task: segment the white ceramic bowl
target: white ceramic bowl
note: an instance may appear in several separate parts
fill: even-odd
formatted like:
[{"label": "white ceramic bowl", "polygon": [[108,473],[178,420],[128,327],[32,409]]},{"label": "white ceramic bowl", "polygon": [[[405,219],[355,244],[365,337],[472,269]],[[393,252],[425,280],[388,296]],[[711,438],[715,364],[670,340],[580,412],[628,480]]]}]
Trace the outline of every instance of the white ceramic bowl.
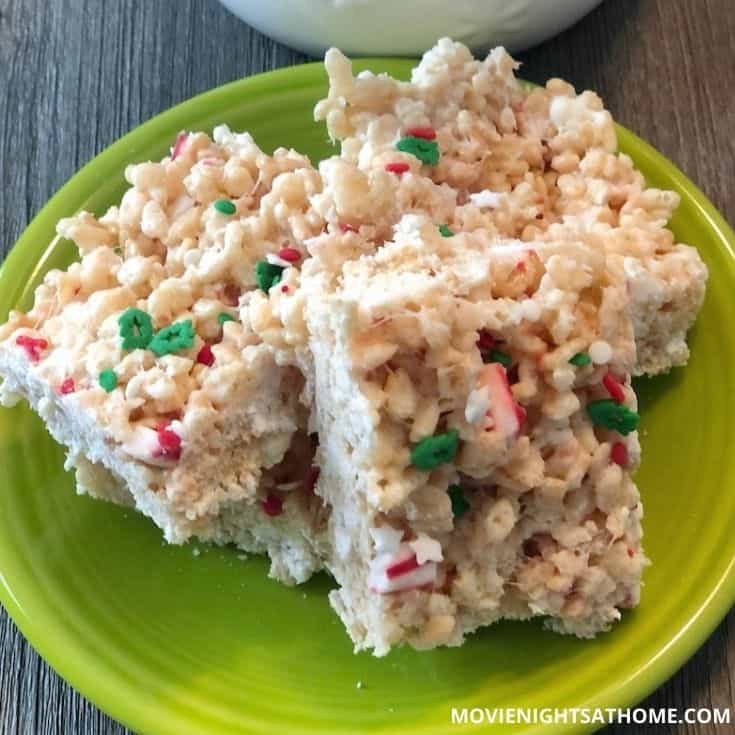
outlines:
[{"label": "white ceramic bowl", "polygon": [[536,44],[556,34],[571,25],[597,5],[602,0],[220,0],[224,5],[248,24],[276,40],[312,55],[319,56],[330,46],[337,46],[347,54],[369,56],[417,56],[433,45],[439,37],[448,36],[467,45],[475,51],[483,51],[501,44],[513,52]]}]

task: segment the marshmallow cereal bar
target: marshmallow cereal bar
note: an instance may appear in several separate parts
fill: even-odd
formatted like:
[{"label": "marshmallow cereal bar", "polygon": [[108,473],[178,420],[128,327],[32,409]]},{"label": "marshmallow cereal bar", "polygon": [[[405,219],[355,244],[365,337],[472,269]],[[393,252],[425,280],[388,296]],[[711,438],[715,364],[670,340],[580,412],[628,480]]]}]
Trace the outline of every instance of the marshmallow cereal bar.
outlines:
[{"label": "marshmallow cereal bar", "polygon": [[461,644],[466,634],[501,618],[545,617],[551,629],[586,637],[603,630],[638,601],[641,571],[646,562],[641,547],[641,504],[631,475],[639,462],[636,399],[629,381],[636,353],[625,287],[607,281],[604,254],[581,243],[503,241],[489,248],[483,236],[465,233],[446,239],[430,219],[410,214],[396,228],[395,239],[370,256],[347,262],[336,280],[312,260],[304,266],[302,282],[310,337],[305,373],[315,408],[311,419],[321,438],[317,456],[321,471],[316,491],[330,507],[327,566],[341,586],[329,596],[358,649],[371,648],[379,656],[403,641],[419,648]]},{"label": "marshmallow cereal bar", "polygon": [[618,153],[614,121],[596,94],[586,91],[578,95],[570,85],[556,78],[534,89],[520,84],[513,74],[519,65],[501,48],[496,48],[482,61],[475,60],[464,45],[443,38],[424,56],[407,83],[367,72],[353,76],[350,61],[334,48],[327,52],[325,62],[330,84],[328,96],[316,106],[315,118],[326,121],[330,137],[341,142],[341,156],[321,164],[326,185],[321,204],[322,213],[362,231],[378,243],[391,236],[391,227],[405,213],[425,212],[449,232],[485,230],[491,237],[585,242],[608,254],[610,270],[628,282],[638,353],[634,374],[655,374],[686,363],[689,353],[685,336],[701,305],[708,271],[694,248],[676,243],[666,224],[680,201],[676,193],[648,187],[628,156]]},{"label": "marshmallow cereal bar", "polygon": [[[76,469],[79,491],[136,507],[160,526],[167,541],[179,544],[192,536],[271,555],[272,575],[285,582],[301,582],[322,565],[316,549],[323,522],[319,501],[312,496],[314,440],[307,433],[308,412],[299,399],[304,380],[296,368],[277,365],[276,352],[243,326],[239,306],[250,290],[268,290],[298,267],[302,254],[298,244],[323,229],[321,218],[309,207],[309,197],[321,190],[320,178],[304,156],[282,148],[269,157],[246,134],[236,135],[220,126],[211,141],[205,134],[180,134],[170,156],[161,162],[129,166],[125,175],[131,186],[119,204],[99,219],[86,212],[59,223],[59,234],[76,242],[82,260],[65,271],[50,271],[36,291],[34,307],[27,313],[15,312],[0,330],[0,367],[3,403],[11,404],[23,396],[41,416],[54,438],[67,448],[67,466]],[[286,340],[303,329],[301,310],[283,303],[281,337]]]}]

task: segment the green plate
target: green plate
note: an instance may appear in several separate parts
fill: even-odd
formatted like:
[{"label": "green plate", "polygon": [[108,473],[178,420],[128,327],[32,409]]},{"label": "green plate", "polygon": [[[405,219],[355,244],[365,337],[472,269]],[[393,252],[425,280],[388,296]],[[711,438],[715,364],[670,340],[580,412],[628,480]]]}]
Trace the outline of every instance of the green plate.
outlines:
[{"label": "green plate", "polygon": [[[701,192],[671,164],[631,133],[619,128],[620,148],[633,157],[651,184],[680,192],[683,202],[672,224],[679,239],[697,245],[712,271],[706,303],[691,340],[693,355],[689,367],[662,378],[640,381],[644,462],[638,478],[645,503],[645,542],[653,564],[646,572],[642,604],[609,633],[589,642],[545,633],[537,623],[496,625],[472,637],[462,648],[421,653],[399,649],[383,659],[353,654],[351,644],[325,599],[331,583],[324,576],[294,590],[266,579],[267,563],[259,558],[241,561],[232,549],[163,546],[159,532],[137,514],[74,494],[72,477],[62,471],[63,453],[25,406],[0,411],[0,599],[27,638],[64,678],[115,718],[143,733],[180,735],[190,733],[269,734],[452,733],[451,707],[616,707],[636,703],[673,673],[697,648],[725,614],[735,598],[735,462],[730,397],[735,394],[735,298],[735,236]],[[324,128],[312,123],[312,106],[326,92],[322,65],[305,65],[235,82],[183,103],[130,133],[91,162],[54,197],[27,229],[0,270],[0,319],[14,306],[28,307],[34,285],[49,267],[64,266],[74,257],[69,245],[54,241],[54,222],[84,207],[100,214],[124,192],[123,167],[129,162],[162,157],[181,128],[210,130],[218,121],[251,131],[266,150],[288,143],[318,159],[330,152]],[[594,725],[508,725],[489,727],[487,731],[509,733],[589,732]],[[370,67],[406,77],[410,61],[370,60]]]}]

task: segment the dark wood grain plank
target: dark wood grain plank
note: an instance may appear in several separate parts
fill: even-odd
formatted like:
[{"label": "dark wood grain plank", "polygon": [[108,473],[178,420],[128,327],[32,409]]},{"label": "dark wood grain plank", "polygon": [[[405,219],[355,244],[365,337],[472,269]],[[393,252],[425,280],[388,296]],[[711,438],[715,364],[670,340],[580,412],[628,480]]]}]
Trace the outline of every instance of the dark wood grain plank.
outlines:
[{"label": "dark wood grain plank", "polygon": [[[51,194],[83,164],[131,128],[168,107],[212,87],[249,74],[303,61],[303,56],[270,41],[234,19],[214,0],[0,0],[0,166],[5,184],[0,189],[0,258]],[[729,99],[735,91],[735,18],[731,0],[606,0],[596,11],[561,36],[522,55],[524,77],[541,82],[554,75],[566,78],[578,87],[598,90],[616,117],[675,161],[710,197],[730,221],[735,221],[735,110]],[[0,611],[0,735],[121,735],[127,732],[72,690],[31,649],[4,612]],[[654,707],[735,706],[735,613],[731,613],[689,663],[642,705]],[[612,726],[604,735],[645,735],[665,732],[675,735],[711,735],[717,731],[711,725],[666,727]]]}]

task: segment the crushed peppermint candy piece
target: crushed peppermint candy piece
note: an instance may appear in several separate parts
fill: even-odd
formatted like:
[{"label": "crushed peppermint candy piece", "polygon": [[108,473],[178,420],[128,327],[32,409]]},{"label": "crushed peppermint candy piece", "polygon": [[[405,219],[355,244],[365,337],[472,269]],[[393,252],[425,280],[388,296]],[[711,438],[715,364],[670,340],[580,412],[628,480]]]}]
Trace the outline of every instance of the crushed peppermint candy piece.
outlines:
[{"label": "crushed peppermint candy piece", "polygon": [[480,373],[478,380],[478,386],[486,386],[489,392],[490,402],[490,415],[494,423],[494,427],[500,431],[507,437],[516,437],[520,433],[521,427],[526,417],[525,409],[517,402],[511,391],[506,370],[504,366],[498,362],[492,362],[484,367]]},{"label": "crushed peppermint candy piece", "polygon": [[180,132],[177,136],[175,143],[171,151],[171,159],[174,160],[181,154],[188,139],[188,133],[184,132]]},{"label": "crushed peppermint candy piece", "polygon": [[73,378],[67,377],[61,384],[59,388],[59,393],[62,395],[67,395],[75,392],[75,384]]},{"label": "crushed peppermint candy piece", "polygon": [[[129,435],[122,445],[122,449],[132,456],[143,461],[149,461],[158,447],[157,431],[147,426],[139,425],[134,427]],[[157,461],[153,464],[159,464]]]},{"label": "crushed peppermint candy piece", "polygon": [[[162,467],[170,467],[171,463],[174,458],[163,452],[161,447],[158,429],[140,424],[133,428],[131,432],[122,445],[122,449],[132,456],[146,463]],[[175,433],[168,423],[161,423],[158,427],[166,426],[170,433]],[[179,426],[179,422],[174,422]]]},{"label": "crushed peppermint candy piece", "polygon": [[33,363],[38,363],[41,358],[41,351],[48,349],[48,340],[41,338],[35,338],[28,335],[20,335],[15,340],[16,344],[24,349],[29,360]]},{"label": "crushed peppermint candy piece", "polygon": [[391,579],[405,575],[419,568],[420,566],[416,555],[414,552],[411,556],[397,562],[393,563],[386,568],[386,576]]},{"label": "crushed peppermint candy piece", "polygon": [[480,388],[472,390],[468,396],[467,402],[465,408],[465,419],[470,424],[480,423],[486,416],[490,407],[490,401],[489,390],[487,386],[481,386]]},{"label": "crushed peppermint candy piece", "polygon": [[358,228],[350,224],[346,223],[339,225],[339,229],[344,233],[353,232],[351,233],[356,233],[358,232]]},{"label": "crushed peppermint candy piece", "polygon": [[[182,453],[182,440],[183,426],[179,418],[163,418],[155,427],[141,426],[136,427],[135,432],[138,436],[136,441],[139,451],[147,451],[147,455],[139,455],[144,461],[164,467],[169,467],[171,463],[179,460]],[[175,413],[180,416],[180,411]],[[173,416],[174,412],[169,415]]]},{"label": "crushed peppermint candy piece", "polygon": [[431,587],[437,579],[438,569],[436,562],[430,561],[419,565],[415,552],[408,543],[402,543],[396,552],[379,554],[371,563],[368,581],[368,588],[374,593],[385,594],[422,588]]},{"label": "crushed peppermint candy piece", "polygon": [[156,431],[158,440],[158,449],[153,451],[153,456],[175,461],[181,459],[182,443],[181,438],[175,431],[171,430],[169,422],[162,422],[156,427]]},{"label": "crushed peppermint candy piece", "polygon": [[183,194],[174,201],[168,213],[171,221],[176,219],[195,206],[195,200],[185,194]]},{"label": "crushed peppermint candy piece", "polygon": [[281,515],[283,512],[283,502],[277,495],[270,493],[262,502],[263,511],[269,516],[274,517]]}]

